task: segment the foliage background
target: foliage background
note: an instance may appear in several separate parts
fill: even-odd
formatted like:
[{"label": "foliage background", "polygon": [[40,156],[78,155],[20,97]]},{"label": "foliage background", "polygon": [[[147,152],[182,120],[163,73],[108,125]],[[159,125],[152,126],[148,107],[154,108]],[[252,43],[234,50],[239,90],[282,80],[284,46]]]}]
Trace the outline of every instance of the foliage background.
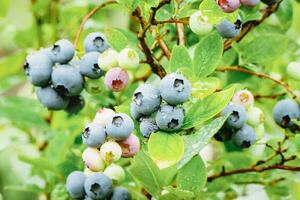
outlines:
[{"label": "foliage background", "polygon": [[[130,96],[136,85],[133,85],[124,92],[122,96],[116,96],[109,93],[100,86],[89,93],[84,94],[88,103],[85,109],[77,116],[69,116],[63,112],[50,113],[37,102],[33,88],[25,79],[22,68],[26,54],[41,47],[49,46],[60,38],[74,39],[78,27],[83,17],[93,8],[102,1],[94,0],[0,0],[0,7],[0,199],[43,199],[51,197],[55,199],[67,199],[64,189],[64,178],[70,171],[83,168],[80,158],[80,152],[83,148],[80,139],[80,133],[84,124],[90,120],[99,106],[107,106],[117,104]],[[272,17],[259,27],[224,57],[223,62],[224,66],[234,64],[236,57],[236,51],[238,51],[244,63],[253,62],[262,63],[260,70],[266,73],[280,73],[283,79],[288,81],[294,89],[300,89],[300,84],[287,78],[285,68],[288,62],[300,57],[300,5],[291,0],[286,0],[285,9],[275,17]],[[102,30],[109,27],[138,30],[138,25],[122,6],[111,6],[94,15],[86,25],[81,39],[89,32],[93,30]],[[235,72],[237,73],[219,74],[214,74],[221,79],[221,88],[231,83],[241,83],[256,94],[270,94],[284,92],[281,88],[267,81],[261,81],[255,77]],[[267,188],[268,195],[273,199],[281,199],[281,197],[300,199],[300,180],[298,176],[293,176],[277,186]],[[265,134],[272,138],[282,138],[282,132],[272,121],[270,114],[276,100],[262,99],[256,102],[266,113]],[[256,159],[265,154],[258,153],[260,148],[251,149],[258,152],[246,152],[246,156],[239,152],[232,154],[228,153],[227,158],[223,157],[219,162],[238,160],[245,165],[249,161],[243,157]],[[229,188],[228,199],[235,197],[237,192],[232,185],[227,185],[225,180],[217,182],[223,191]],[[258,40],[263,50],[257,52],[257,47],[249,48],[248,43],[254,39]],[[213,143],[215,152],[224,151],[224,145]],[[188,39],[188,45],[194,44],[200,39],[191,35]],[[189,1],[197,5],[200,1],[194,0]],[[90,84],[100,85],[100,82]],[[212,191],[218,191],[215,186]],[[276,176],[270,172],[269,176]],[[147,68],[142,68],[141,73]],[[191,33],[187,31],[187,36]]]}]

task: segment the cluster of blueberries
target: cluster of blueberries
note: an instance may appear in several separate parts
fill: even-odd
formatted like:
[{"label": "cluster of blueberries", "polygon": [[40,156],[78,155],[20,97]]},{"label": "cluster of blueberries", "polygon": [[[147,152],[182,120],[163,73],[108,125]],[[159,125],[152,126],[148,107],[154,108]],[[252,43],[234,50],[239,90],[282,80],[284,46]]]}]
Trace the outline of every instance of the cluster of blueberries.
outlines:
[{"label": "cluster of blueberries", "polygon": [[[178,73],[171,73],[164,77],[160,82],[159,89],[150,84],[145,84],[138,87],[135,91],[133,95],[133,99],[130,107],[130,111],[133,118],[140,122],[140,131],[144,137],[149,137],[151,133],[156,132],[160,130],[168,132],[175,132],[180,130],[183,125],[185,114],[182,104],[188,100],[190,96],[191,91],[191,87],[189,81],[182,75]],[[161,103],[163,99],[164,103]]]},{"label": "cluster of blueberries", "polygon": [[75,171],[70,174],[67,179],[66,186],[69,195],[73,198],[97,199],[130,200],[131,196],[127,189],[122,187],[115,187],[113,190],[113,183],[120,184],[125,178],[125,173],[122,167],[114,163],[122,157],[133,157],[140,149],[140,143],[138,138],[133,134],[134,126],[133,120],[127,115],[123,113],[115,113],[112,109],[103,108],[98,111],[92,123],[88,124],[85,128],[82,134],[82,140],[88,146],[81,155],[86,167],[85,172]]},{"label": "cluster of blueberries", "polygon": [[[212,31],[213,29],[213,24],[209,23],[208,19],[209,18],[199,11],[196,11],[195,13],[191,15],[189,21],[189,25],[192,31],[195,33],[199,35],[204,35]],[[219,34],[224,38],[234,38],[240,34],[242,27],[242,22],[239,18],[233,23],[227,19],[223,19],[220,23],[216,25],[216,29]],[[246,7],[253,7],[259,4],[260,0],[218,0],[217,2],[219,6],[223,11],[227,13],[231,13],[237,10],[240,6],[242,4]],[[279,1],[277,0],[262,0],[262,2],[268,5],[271,5]]]},{"label": "cluster of blueberries", "polygon": [[256,133],[253,127],[257,127],[263,125],[264,119],[264,115],[262,111],[257,107],[253,106],[254,102],[254,98],[252,93],[247,90],[241,90],[236,93],[233,98],[231,103],[221,112],[221,116],[229,116],[222,128],[215,134],[214,138],[218,141],[227,141],[232,140],[233,144],[240,148],[248,148],[255,143],[256,139]]},{"label": "cluster of blueberries", "polygon": [[46,107],[51,110],[65,110],[70,113],[75,114],[79,112],[84,106],[84,98],[80,95],[84,87],[85,79],[98,79],[105,74],[104,81],[106,86],[113,91],[119,92],[126,87],[129,80],[129,76],[126,69],[132,69],[138,67],[139,63],[139,57],[136,51],[130,48],[125,48],[120,52],[110,49],[105,37],[102,32],[93,32],[88,34],[84,41],[85,53],[79,61],[75,57],[75,49],[73,45],[69,40],[63,39],[56,42],[52,47],[48,48],[42,49],[27,56],[24,66],[25,73],[29,81],[35,86],[39,87],[36,91],[39,101]]}]

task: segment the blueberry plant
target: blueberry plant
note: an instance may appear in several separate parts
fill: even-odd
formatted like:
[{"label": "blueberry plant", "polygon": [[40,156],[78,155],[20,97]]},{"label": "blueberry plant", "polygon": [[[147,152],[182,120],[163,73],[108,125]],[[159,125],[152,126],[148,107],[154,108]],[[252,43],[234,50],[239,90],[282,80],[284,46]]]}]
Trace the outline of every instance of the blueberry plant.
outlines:
[{"label": "blueberry plant", "polygon": [[[300,8],[298,0],[107,0],[99,2],[76,2],[60,0],[32,0],[31,5],[34,21],[34,27],[16,34],[22,53],[17,57],[12,57],[13,63],[19,67],[23,61],[22,75],[17,79],[12,72],[9,80],[0,74],[0,97],[0,123],[18,131],[15,137],[25,133],[31,152],[21,143],[16,159],[28,168],[26,178],[33,181],[9,181],[2,190],[2,179],[0,178],[0,199],[52,199],[56,200],[79,199],[100,199],[125,200],[132,199],[186,200],[201,199],[234,199],[245,196],[251,199],[300,199],[298,174],[300,170],[300,106],[300,42]],[[25,84],[28,89],[26,97],[15,91]],[[9,69],[9,61],[2,65]],[[18,197],[16,191],[23,194]]]}]

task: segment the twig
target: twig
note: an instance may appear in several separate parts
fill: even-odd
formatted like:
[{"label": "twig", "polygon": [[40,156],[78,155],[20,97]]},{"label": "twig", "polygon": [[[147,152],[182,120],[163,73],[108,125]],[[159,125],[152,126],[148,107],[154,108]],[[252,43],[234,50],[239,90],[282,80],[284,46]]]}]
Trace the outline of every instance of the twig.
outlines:
[{"label": "twig", "polygon": [[74,42],[74,46],[76,50],[77,48],[77,47],[81,33],[83,29],[85,24],[96,12],[109,5],[116,3],[116,1],[114,0],[110,0],[112,1],[108,1],[96,7],[89,12],[83,19],[77,31],[77,32]]},{"label": "twig", "polygon": [[177,29],[178,45],[184,45],[185,43],[185,38],[184,29],[184,25],[181,23],[177,23],[176,25]]},{"label": "twig", "polygon": [[243,68],[239,66],[231,66],[229,67],[224,67],[216,69],[216,71],[224,72],[227,71],[233,71],[245,73],[253,75],[259,78],[267,79],[272,81],[279,85],[280,85],[285,88],[287,92],[291,95],[293,99],[296,99],[297,97],[294,93],[292,89],[290,88],[288,84],[282,81],[275,79],[270,76],[266,74],[256,72]]},{"label": "twig", "polygon": [[242,40],[247,34],[257,26],[259,25],[272,14],[277,11],[278,8],[280,4],[283,0],[281,0],[274,4],[269,6],[261,10],[260,13],[262,14],[262,18],[258,20],[249,21],[244,24],[243,25],[241,32],[237,37],[232,39],[228,39],[224,41],[224,51],[226,51],[230,49],[233,42],[238,42]]},{"label": "twig", "polygon": [[285,95],[285,93],[278,93],[280,94],[266,95],[254,95],[254,98],[257,99],[276,99],[277,98]]},{"label": "twig", "polygon": [[165,56],[169,59],[170,59],[171,54],[169,49],[163,39],[159,36],[158,35],[157,40],[158,42],[160,47],[162,50]]},{"label": "twig", "polygon": [[175,24],[180,23],[187,25],[189,22],[187,20],[173,19],[168,19],[170,20],[155,21],[153,25],[164,24],[173,23],[177,23]]}]

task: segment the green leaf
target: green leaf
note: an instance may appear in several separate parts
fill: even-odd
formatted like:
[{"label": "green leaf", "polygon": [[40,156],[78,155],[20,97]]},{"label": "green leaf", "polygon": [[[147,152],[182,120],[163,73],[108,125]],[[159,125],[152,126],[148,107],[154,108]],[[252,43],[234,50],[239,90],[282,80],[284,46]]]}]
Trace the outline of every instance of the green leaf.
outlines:
[{"label": "green leaf", "polygon": [[171,134],[163,132],[158,132],[154,134],[151,134],[150,138],[148,142],[148,151],[150,156],[160,169],[166,168],[171,166],[175,164],[182,158],[184,151],[184,143],[183,139],[180,135],[176,134]]},{"label": "green leaf", "polygon": [[135,11],[134,10],[140,2],[140,0],[117,0],[117,2],[121,5],[125,7],[131,11]]},{"label": "green leaf", "polygon": [[199,80],[198,81],[193,83],[192,90],[192,96],[197,98],[202,99],[210,95],[215,91],[217,90],[220,84],[220,80],[217,78],[213,77],[209,77],[207,78],[203,78]]},{"label": "green leaf", "polygon": [[180,169],[176,178],[176,181],[177,185],[180,189],[187,190],[193,192],[197,195],[199,194],[201,189],[205,186],[207,178],[206,168],[205,165],[200,156],[196,155],[198,156],[193,157],[189,162]]},{"label": "green leaf", "polygon": [[39,193],[43,192],[43,189],[38,187],[38,186],[30,184],[31,185],[9,185],[4,187],[4,190],[10,190],[17,191],[28,192]]},{"label": "green leaf", "polygon": [[217,5],[217,1],[205,0],[201,2],[200,6],[200,10],[203,15],[208,17],[208,22],[213,24],[217,24],[221,22],[225,18],[233,22],[236,21],[236,20],[238,16],[238,12],[236,11],[232,13],[227,13],[223,12],[219,6]]},{"label": "green leaf", "polygon": [[110,28],[105,30],[105,35],[108,42],[111,47],[116,50],[119,51],[125,48],[128,44],[128,40],[126,36],[121,32],[119,30]]},{"label": "green leaf", "polygon": [[187,200],[192,199],[196,196],[193,193],[187,190],[183,190],[179,188],[174,188],[170,186],[166,188],[167,192],[167,193],[163,195],[158,199],[161,200],[167,200],[182,199]]},{"label": "green leaf", "polygon": [[184,140],[185,146],[184,155],[181,161],[177,164],[177,168],[179,169],[183,167],[185,165],[197,154],[207,145],[210,140],[214,135],[223,125],[227,118],[228,117],[219,117],[208,124],[204,126],[196,133],[192,135],[188,135],[184,136]]},{"label": "green leaf", "polygon": [[235,87],[233,86],[229,88],[220,92],[217,92],[209,96],[202,100],[200,100],[193,104],[188,110],[186,115],[184,124],[183,129],[188,129],[198,125],[210,119],[223,110],[227,105],[230,101],[233,95],[234,95]]},{"label": "green leaf", "polygon": [[141,150],[134,158],[130,167],[128,170],[129,173],[154,197],[157,198],[160,196],[162,188],[167,185],[170,184],[170,181],[174,176],[176,172],[176,168],[172,168],[163,170],[160,170],[157,166],[151,159],[148,154],[148,153],[143,150]]},{"label": "green leaf", "polygon": [[278,19],[279,20],[282,27],[282,28],[286,30],[287,29],[292,25],[293,19],[293,4],[292,0],[284,0],[280,5],[276,13],[275,13]]},{"label": "green leaf", "polygon": [[194,54],[194,73],[199,77],[204,77],[212,73],[216,69],[222,58],[223,50],[223,41],[221,37],[218,33],[214,32],[207,36],[202,39],[197,45]]},{"label": "green leaf", "polygon": [[174,46],[172,52],[169,64],[169,68],[171,72],[175,72],[176,71],[180,68],[188,68],[192,67],[193,64],[188,51],[186,47],[183,45],[179,46]]}]

